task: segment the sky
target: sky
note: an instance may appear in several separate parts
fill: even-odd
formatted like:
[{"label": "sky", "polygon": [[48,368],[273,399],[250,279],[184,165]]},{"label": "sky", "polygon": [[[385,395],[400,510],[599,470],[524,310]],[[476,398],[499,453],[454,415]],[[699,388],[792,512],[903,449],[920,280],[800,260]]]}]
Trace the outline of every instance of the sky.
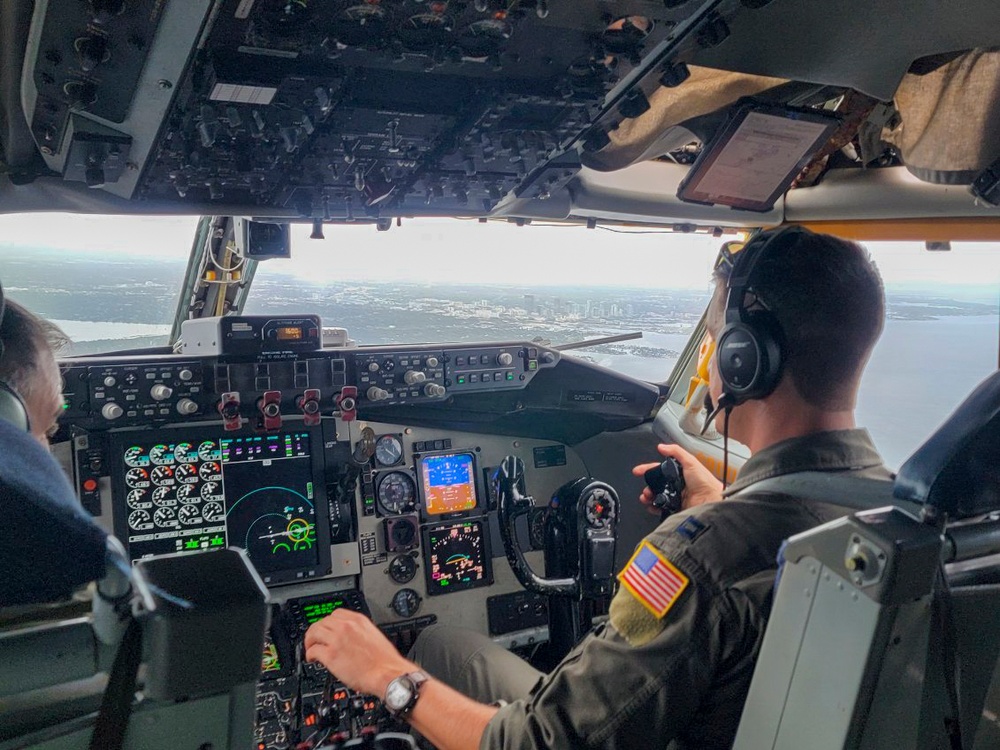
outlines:
[{"label": "sky", "polygon": [[[257,273],[290,273],[315,282],[373,280],[428,283],[486,283],[523,285],[610,286],[649,288],[705,289],[721,239],[638,229],[609,230],[533,225],[520,227],[507,223],[449,219],[412,219],[381,233],[370,225],[325,227],[326,240],[309,240],[309,225],[293,225],[292,260],[268,260]],[[187,258],[197,219],[190,217],[140,217],[37,214],[0,216],[0,247],[46,248],[114,257]],[[904,284],[932,288],[936,285],[1000,285],[1000,243],[955,243],[951,252],[927,252],[920,243],[881,243],[867,243],[888,285]]]}]

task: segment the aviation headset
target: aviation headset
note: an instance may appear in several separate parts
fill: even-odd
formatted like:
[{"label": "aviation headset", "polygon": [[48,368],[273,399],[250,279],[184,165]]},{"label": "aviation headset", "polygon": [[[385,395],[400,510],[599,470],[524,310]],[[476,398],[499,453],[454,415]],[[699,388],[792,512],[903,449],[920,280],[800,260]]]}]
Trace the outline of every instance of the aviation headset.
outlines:
[{"label": "aviation headset", "polygon": [[732,259],[733,266],[728,282],[728,294],[725,316],[725,324],[718,337],[716,352],[717,366],[722,386],[718,407],[728,409],[750,400],[764,398],[774,390],[782,374],[784,337],[781,326],[774,314],[764,306],[767,300],[758,300],[762,305],[748,309],[746,304],[747,294],[753,291],[754,274],[767,251],[811,232],[799,225],[758,233]]},{"label": "aviation headset", "polygon": [[[0,379],[0,419],[5,420],[26,431],[30,431],[30,422],[24,402],[16,391],[5,380]],[[2,329],[2,324],[6,307],[2,286],[0,286],[0,329]],[[0,338],[0,360],[2,360],[4,349],[2,338]]]}]

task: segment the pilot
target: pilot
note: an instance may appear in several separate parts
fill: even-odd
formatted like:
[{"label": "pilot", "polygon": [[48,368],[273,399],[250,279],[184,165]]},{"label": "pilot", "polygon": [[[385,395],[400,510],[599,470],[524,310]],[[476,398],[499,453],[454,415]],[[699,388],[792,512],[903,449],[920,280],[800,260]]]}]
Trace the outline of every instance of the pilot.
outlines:
[{"label": "pilot", "polygon": [[54,355],[68,340],[61,330],[53,324],[38,317],[17,303],[3,297],[0,291],[0,386],[8,396],[20,401],[27,415],[29,431],[43,446],[48,447],[50,435],[56,427],[63,403],[60,372]]},{"label": "pilot", "polygon": [[[780,545],[787,537],[847,513],[846,509],[753,490],[758,480],[801,471],[825,471],[884,478],[890,476],[866,432],[855,428],[854,408],[862,371],[884,324],[884,295],[881,280],[866,251],[857,244],[797,228],[762,233],[745,248],[757,252],[748,283],[738,255],[717,267],[715,292],[707,316],[708,332],[718,341],[739,317],[780,342],[780,357],[770,372],[771,382],[742,397],[728,391],[716,360],[710,368],[710,391],[715,403],[727,408],[715,423],[753,452],[727,490],[691,456],[675,446],[659,446],[660,454],[678,457],[686,473],[685,510],[670,517],[641,542],[620,575],[608,622],[583,640],[551,673],[543,674],[482,636],[439,625],[423,631],[408,659],[401,656],[368,618],[342,609],[311,627],[306,636],[307,658],[323,664],[355,690],[386,697],[388,705],[438,748],[651,748],[729,748],[734,740],[770,609]],[[652,495],[645,490],[640,500],[648,505]],[[656,463],[636,466],[639,475]]]}]

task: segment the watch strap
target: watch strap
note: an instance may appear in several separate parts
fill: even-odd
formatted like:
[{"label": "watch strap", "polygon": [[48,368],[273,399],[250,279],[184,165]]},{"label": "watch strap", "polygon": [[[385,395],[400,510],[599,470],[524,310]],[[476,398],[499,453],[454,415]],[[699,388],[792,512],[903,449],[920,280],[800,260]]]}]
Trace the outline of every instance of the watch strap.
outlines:
[{"label": "watch strap", "polygon": [[403,718],[411,712],[419,697],[419,688],[431,678],[427,674],[418,670],[416,670],[402,675],[395,679],[406,678],[413,687],[412,693],[409,701],[403,706],[397,710],[393,710],[389,709],[390,714],[395,718]]}]

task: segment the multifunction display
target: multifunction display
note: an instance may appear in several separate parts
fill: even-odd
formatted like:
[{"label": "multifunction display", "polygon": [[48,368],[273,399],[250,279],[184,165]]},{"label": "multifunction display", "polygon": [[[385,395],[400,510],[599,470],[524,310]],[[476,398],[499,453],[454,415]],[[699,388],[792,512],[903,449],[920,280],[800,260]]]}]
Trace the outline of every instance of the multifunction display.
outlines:
[{"label": "multifunction display", "polygon": [[476,508],[478,503],[476,488],[474,457],[468,453],[457,453],[427,456],[419,459],[419,470],[421,478],[423,497],[423,510],[426,516],[441,516],[470,511]]},{"label": "multifunction display", "polygon": [[116,498],[124,497],[124,503],[116,502],[116,532],[126,541],[131,560],[164,553],[197,552],[234,546],[243,548],[266,584],[317,576],[328,561],[323,553],[329,542],[317,538],[317,529],[324,529],[323,519],[317,519],[317,508],[324,509],[326,502],[316,496],[312,434],[305,430],[269,435],[224,436],[178,433],[178,440],[166,440],[167,431],[117,434],[115,452],[119,459],[120,477],[116,477]]},{"label": "multifunction display", "polygon": [[431,596],[491,585],[493,581],[488,538],[484,535],[482,521],[457,522],[423,529],[423,540],[426,559],[427,592]]}]

